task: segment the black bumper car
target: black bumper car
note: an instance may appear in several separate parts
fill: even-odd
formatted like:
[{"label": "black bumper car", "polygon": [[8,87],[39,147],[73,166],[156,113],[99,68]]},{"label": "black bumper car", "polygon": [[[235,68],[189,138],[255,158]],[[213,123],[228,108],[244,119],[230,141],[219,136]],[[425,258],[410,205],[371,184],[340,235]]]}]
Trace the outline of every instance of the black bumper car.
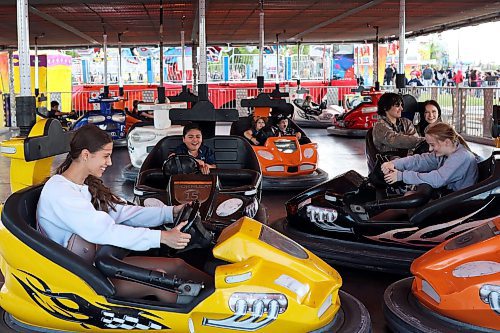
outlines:
[{"label": "black bumper car", "polygon": [[197,164],[188,156],[169,156],[182,141],[182,136],[169,136],[159,141],[150,153],[142,165],[134,187],[134,193],[137,201],[142,205],[147,198],[156,198],[169,205],[174,205],[192,201],[198,199],[201,203],[201,215],[207,229],[219,233],[223,228],[244,216],[253,218],[263,223],[267,223],[267,211],[260,203],[262,185],[260,169],[257,159],[250,145],[243,138],[232,136],[217,136],[204,140],[204,144],[214,151],[217,164],[217,168],[211,170],[209,175],[199,174],[196,169]]},{"label": "black bumper car", "polygon": [[286,203],[287,219],[276,224],[276,228],[309,249],[328,262],[361,268],[407,274],[412,261],[429,249],[456,235],[471,229],[500,214],[500,151],[495,151],[489,158],[479,163],[479,182],[465,189],[435,198],[435,192],[429,186],[421,185],[414,194],[403,196],[395,193],[394,188],[382,189],[371,181],[354,171],[350,171],[301,193]]}]

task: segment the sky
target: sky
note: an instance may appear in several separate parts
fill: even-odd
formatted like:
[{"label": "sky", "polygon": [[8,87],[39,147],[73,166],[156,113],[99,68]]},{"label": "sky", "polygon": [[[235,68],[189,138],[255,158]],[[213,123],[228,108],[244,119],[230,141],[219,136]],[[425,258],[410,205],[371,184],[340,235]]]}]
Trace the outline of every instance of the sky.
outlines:
[{"label": "sky", "polygon": [[[500,31],[500,21],[488,23],[443,32],[437,35],[446,47],[451,62],[456,62],[459,57],[462,62],[470,63],[495,63],[500,65],[500,45],[499,41]],[[424,36],[418,38],[428,38],[433,36],[428,37]]]}]

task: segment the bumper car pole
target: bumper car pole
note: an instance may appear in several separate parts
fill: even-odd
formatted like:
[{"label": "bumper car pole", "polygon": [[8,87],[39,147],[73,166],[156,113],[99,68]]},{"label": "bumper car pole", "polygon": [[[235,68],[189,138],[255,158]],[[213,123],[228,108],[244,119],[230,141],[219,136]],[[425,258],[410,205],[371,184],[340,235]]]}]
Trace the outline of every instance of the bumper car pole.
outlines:
[{"label": "bumper car pole", "polygon": [[123,78],[122,75],[122,45],[121,38],[123,34],[123,32],[119,32],[121,33],[118,33],[118,50],[119,54],[118,71],[118,76],[119,92],[119,96],[122,97],[124,96]]},{"label": "bumper car pole", "polygon": [[159,27],[160,45],[160,53],[159,57],[160,63],[160,80],[159,84],[157,88],[158,98],[158,103],[160,104],[164,104],[166,100],[165,96],[164,77],[164,62],[163,55],[164,57],[163,48],[163,2],[164,1],[160,0],[160,23]]},{"label": "bumper car pole", "polygon": [[27,137],[38,134],[43,127],[37,126],[32,129],[36,121],[36,106],[35,97],[31,95],[30,61],[29,48],[29,31],[28,8],[28,0],[17,1],[17,24],[20,74],[20,96],[16,97],[16,119],[17,125],[20,129],[20,136],[0,143],[0,151],[3,156],[11,159],[10,175],[11,189],[13,192],[36,183],[42,180],[49,175],[52,162],[52,158],[29,162],[25,159],[24,142]]},{"label": "bumper car pole", "polygon": [[107,36],[105,26],[103,21],[103,27],[104,31],[103,38],[103,54],[104,60],[103,58],[104,68],[104,88],[103,86],[104,92],[104,97],[107,98],[109,97],[109,89],[108,80],[107,61]]}]

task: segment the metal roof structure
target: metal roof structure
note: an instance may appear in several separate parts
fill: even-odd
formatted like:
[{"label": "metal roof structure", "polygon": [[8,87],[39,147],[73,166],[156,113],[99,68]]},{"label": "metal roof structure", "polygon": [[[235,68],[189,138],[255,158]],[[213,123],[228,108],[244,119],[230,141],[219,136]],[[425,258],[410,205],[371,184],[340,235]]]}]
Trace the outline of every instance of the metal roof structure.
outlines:
[{"label": "metal roof structure", "polygon": [[[103,0],[77,1],[71,0],[30,0],[29,4],[30,44],[34,43],[34,37],[44,33],[44,38],[37,39],[39,47],[61,47],[100,46],[105,31],[110,45],[116,45],[121,34],[122,45],[152,45],[160,43],[160,1],[141,1],[127,0],[123,1]],[[378,26],[380,39],[394,39],[398,37],[399,11],[400,0],[264,0],[265,20],[265,44],[273,43],[280,32],[280,42],[293,43],[300,41],[307,43],[357,42],[376,40],[373,26]],[[500,19],[500,0],[406,0],[406,25],[407,37],[468,25]],[[259,43],[259,0],[208,0],[206,7],[206,22],[207,44],[213,45],[230,44],[245,45]],[[164,0],[164,45],[179,45],[181,18],[185,16],[186,41],[196,40],[198,31],[198,1],[178,0]],[[0,48],[17,48],[16,0],[2,0],[0,4]]]}]

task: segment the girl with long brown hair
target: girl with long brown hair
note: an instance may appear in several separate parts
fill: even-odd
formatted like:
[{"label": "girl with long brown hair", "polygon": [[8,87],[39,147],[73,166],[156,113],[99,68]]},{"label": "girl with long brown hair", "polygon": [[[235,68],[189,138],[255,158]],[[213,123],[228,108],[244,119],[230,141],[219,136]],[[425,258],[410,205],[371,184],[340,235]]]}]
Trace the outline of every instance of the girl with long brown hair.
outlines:
[{"label": "girl with long brown hair", "polygon": [[[144,251],[164,244],[175,249],[184,249],[190,241],[191,235],[180,231],[186,222],[181,223],[176,227],[169,230],[154,230],[149,228],[172,223],[175,217],[182,210],[182,206],[141,207],[127,204],[104,185],[101,179],[103,172],[112,164],[111,159],[113,144],[111,137],[105,132],[93,125],[85,125],[76,131],[71,141],[69,153],[54,175],[44,185],[37,207],[37,218],[40,231],[49,238],[67,248],[71,238],[77,235],[85,241],[99,245],[112,245],[136,251]],[[212,278],[179,259],[144,257],[129,257],[124,260],[133,265],[169,273],[183,279],[208,282]],[[178,301],[177,294],[128,281],[113,280],[118,296],[136,298],[152,295],[164,302],[174,303]]]}]

